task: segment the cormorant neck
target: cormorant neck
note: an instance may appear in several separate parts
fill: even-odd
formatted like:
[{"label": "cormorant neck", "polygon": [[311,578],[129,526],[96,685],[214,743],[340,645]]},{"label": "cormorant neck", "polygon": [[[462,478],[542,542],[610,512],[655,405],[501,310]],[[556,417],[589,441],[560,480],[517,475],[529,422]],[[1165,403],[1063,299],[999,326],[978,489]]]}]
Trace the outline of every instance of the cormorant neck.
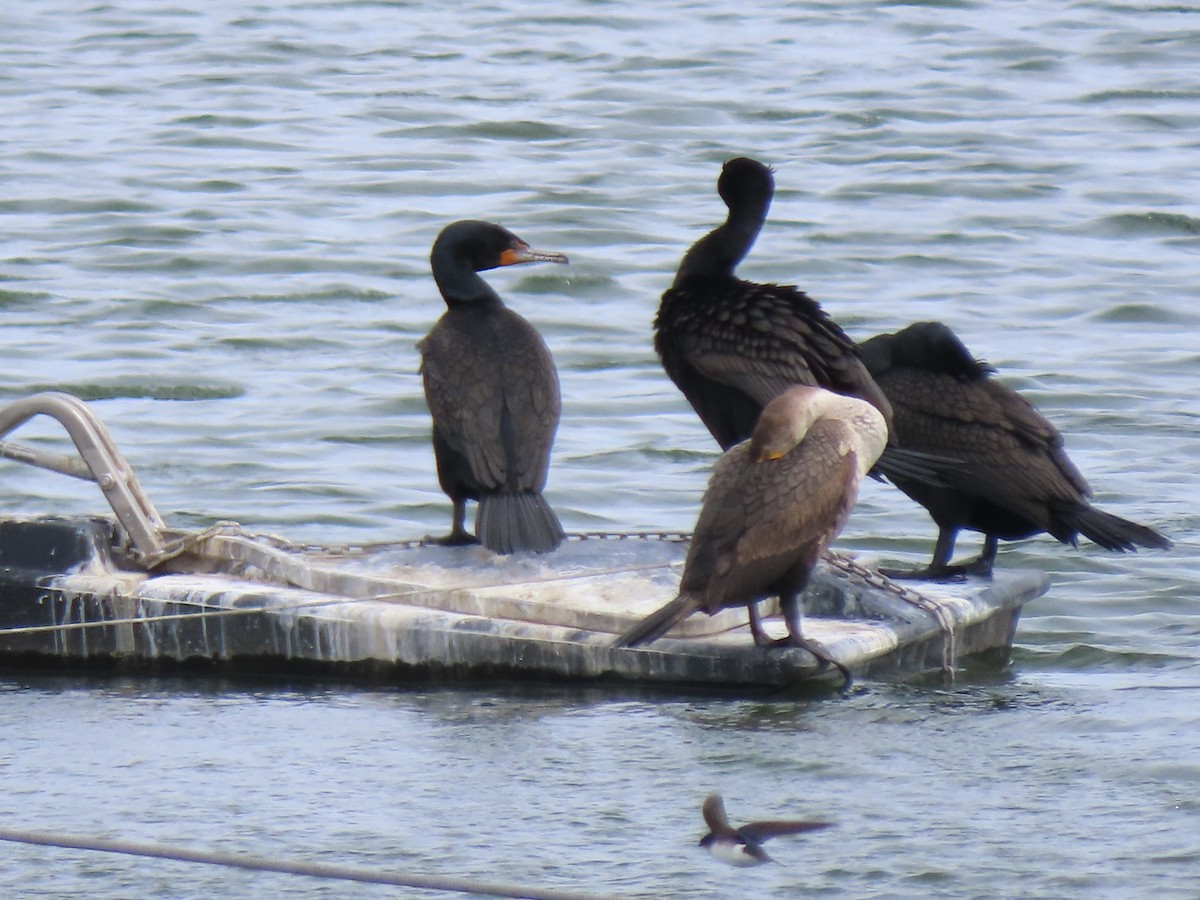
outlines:
[{"label": "cormorant neck", "polygon": [[469,260],[456,253],[454,247],[436,247],[431,260],[433,276],[440,292],[449,308],[469,304],[502,304],[502,300],[493,288],[474,269]]},{"label": "cormorant neck", "polygon": [[503,306],[503,301],[496,291],[476,273],[471,272],[468,277],[449,279],[436,279],[440,291],[448,307],[453,308],[468,306]]},{"label": "cormorant neck", "polygon": [[677,271],[676,284],[690,277],[733,277],[735,268],[751,249],[760,231],[766,215],[766,209],[747,211],[731,210],[726,222],[695,243],[685,255]]}]

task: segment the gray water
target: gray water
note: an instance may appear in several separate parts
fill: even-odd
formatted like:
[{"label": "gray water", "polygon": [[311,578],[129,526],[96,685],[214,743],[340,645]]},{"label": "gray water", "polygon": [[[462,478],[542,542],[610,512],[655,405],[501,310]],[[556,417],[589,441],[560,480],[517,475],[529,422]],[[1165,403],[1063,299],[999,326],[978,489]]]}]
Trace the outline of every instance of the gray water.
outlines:
[{"label": "gray water", "polygon": [[[772,217],[741,274],[802,285],[859,339],[921,319],[942,319],[1062,430],[1101,507],[1169,533],[1176,549],[1123,556],[1040,538],[1004,547],[998,565],[1049,571],[1053,588],[1025,610],[1009,671],[969,671],[956,686],[864,683],[842,698],[730,697],[481,685],[456,688],[15,678],[0,682],[0,824],[632,896],[1192,897],[1200,890],[1200,620],[1197,616],[1200,209],[1195,194],[1200,125],[1200,10],[1191,4],[1017,2],[634,4],[576,0],[478,3],[117,3],[15,2],[0,9],[0,310],[4,398],[55,388],[93,400],[166,520],[187,527],[229,518],[300,541],[381,541],[446,530],[450,507],[437,488],[414,346],[443,310],[426,263],[436,231],[459,217],[500,221],[536,246],[569,252],[573,264],[491,272],[494,286],[542,331],[558,361],[565,404],[547,493],[568,529],[690,529],[716,448],[654,358],[648,325],[683,250],[722,217],[714,183],[723,159],[749,154],[777,167]],[[5,895],[46,897],[395,896],[395,890],[8,845],[0,885]],[[778,865],[731,870],[698,850],[700,801],[719,789],[733,818],[829,816],[838,829],[770,844]],[[925,514],[890,487],[869,484],[839,545],[907,564],[927,557],[935,532]],[[100,511],[95,487],[0,464],[4,514]],[[61,447],[55,426],[34,424],[25,439]]]}]

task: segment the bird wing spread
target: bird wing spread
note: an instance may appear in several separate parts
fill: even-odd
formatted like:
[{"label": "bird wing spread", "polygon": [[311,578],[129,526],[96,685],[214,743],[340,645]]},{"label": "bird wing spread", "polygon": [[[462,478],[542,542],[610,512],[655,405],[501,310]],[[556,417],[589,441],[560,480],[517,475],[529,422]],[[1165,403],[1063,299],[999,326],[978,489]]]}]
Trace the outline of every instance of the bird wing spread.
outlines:
[{"label": "bird wing spread", "polygon": [[733,830],[728,821],[722,797],[717,794],[711,794],[705,801],[702,807],[702,815],[711,832],[717,835],[731,834]]},{"label": "bird wing spread", "polygon": [[776,821],[751,822],[736,829],[742,836],[755,843],[761,843],[771,837],[809,832],[833,827],[835,823],[822,821],[791,821],[782,820]]}]

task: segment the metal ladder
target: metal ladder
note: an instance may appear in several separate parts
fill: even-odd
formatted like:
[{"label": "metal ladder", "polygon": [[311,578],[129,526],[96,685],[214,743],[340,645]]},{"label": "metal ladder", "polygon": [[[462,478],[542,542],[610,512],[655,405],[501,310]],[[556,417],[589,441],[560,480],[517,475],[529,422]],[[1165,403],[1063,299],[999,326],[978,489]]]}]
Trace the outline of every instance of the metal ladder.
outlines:
[{"label": "metal ladder", "polygon": [[[134,552],[142,561],[160,559],[164,549],[164,523],[138,481],[132,469],[116,446],[108,430],[81,399],[63,392],[44,392],[13,401],[0,408],[0,456],[95,483],[100,487],[119,522],[128,535]],[[54,453],[4,440],[10,433],[40,414],[56,419],[64,428],[80,453],[78,457]]]},{"label": "metal ladder", "polygon": [[[119,523],[129,537],[130,556],[148,572],[186,557],[187,572],[221,572],[233,565],[251,566],[268,580],[322,592],[334,591],[349,596],[362,596],[383,591],[412,590],[414,586],[404,582],[357,577],[315,566],[302,557],[245,533],[234,523],[220,523],[202,531],[183,531],[167,528],[104,424],[81,399],[63,392],[43,392],[0,406],[0,456],[97,484],[102,490]],[[40,414],[56,419],[65,429],[78,451],[78,457],[55,453],[5,440],[9,434]]]}]

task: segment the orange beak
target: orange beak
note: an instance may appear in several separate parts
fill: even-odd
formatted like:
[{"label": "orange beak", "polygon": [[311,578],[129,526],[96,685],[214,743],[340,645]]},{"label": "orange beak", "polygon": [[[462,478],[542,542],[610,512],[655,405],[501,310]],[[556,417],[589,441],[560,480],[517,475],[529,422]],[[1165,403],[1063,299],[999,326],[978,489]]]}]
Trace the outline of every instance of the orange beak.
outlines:
[{"label": "orange beak", "polygon": [[536,250],[528,245],[522,243],[505,250],[500,254],[499,266],[505,266],[542,261],[564,264],[568,263],[568,257],[561,252]]}]

